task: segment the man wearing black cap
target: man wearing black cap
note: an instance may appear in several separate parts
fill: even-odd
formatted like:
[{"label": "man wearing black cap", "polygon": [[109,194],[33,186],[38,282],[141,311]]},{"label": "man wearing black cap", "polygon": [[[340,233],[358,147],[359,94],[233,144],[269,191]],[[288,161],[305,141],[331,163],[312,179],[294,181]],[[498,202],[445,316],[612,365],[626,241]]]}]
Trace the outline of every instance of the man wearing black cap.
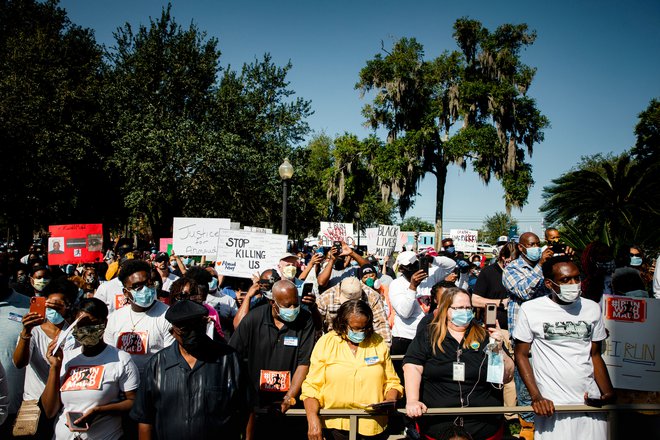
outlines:
[{"label": "man wearing black cap", "polygon": [[208,439],[221,437],[225,439],[239,439],[246,420],[246,390],[241,378],[239,357],[236,351],[226,344],[213,341],[206,334],[208,311],[204,306],[189,300],[182,300],[169,308],[165,316],[172,325],[172,332],[175,343],[155,354],[148,362],[142,377],[136,400],[130,415],[139,423],[140,440],[155,438],[159,440]]},{"label": "man wearing black cap", "polygon": [[162,280],[162,286],[161,290],[168,292],[170,291],[171,284],[180,277],[171,272],[168,266],[170,260],[170,256],[165,252],[161,252],[157,254],[154,265]]}]

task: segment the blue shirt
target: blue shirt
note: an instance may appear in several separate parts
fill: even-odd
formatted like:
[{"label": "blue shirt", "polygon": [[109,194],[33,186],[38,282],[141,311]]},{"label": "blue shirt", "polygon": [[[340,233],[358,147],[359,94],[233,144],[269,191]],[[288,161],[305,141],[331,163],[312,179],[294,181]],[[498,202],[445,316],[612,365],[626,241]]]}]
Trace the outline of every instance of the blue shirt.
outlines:
[{"label": "blue shirt", "polygon": [[23,326],[21,321],[23,316],[28,313],[30,302],[29,298],[12,290],[8,297],[0,301],[0,360],[6,372],[7,383],[10,384],[9,414],[13,414],[17,413],[23,398],[23,391],[25,372],[25,368],[18,370],[13,363],[13,354],[16,347],[19,334],[22,330]]},{"label": "blue shirt", "polygon": [[521,256],[506,266],[503,271],[502,278],[503,284],[509,296],[508,309],[508,329],[512,334],[515,325],[520,306],[525,301],[549,294],[543,283],[543,277],[540,263],[532,266]]}]

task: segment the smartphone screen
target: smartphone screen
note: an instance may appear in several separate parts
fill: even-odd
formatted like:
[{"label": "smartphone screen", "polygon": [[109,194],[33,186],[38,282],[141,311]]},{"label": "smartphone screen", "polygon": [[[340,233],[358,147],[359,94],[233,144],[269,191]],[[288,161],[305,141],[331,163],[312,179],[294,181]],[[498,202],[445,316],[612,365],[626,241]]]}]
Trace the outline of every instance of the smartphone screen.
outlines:
[{"label": "smartphone screen", "polygon": [[45,317],[46,301],[46,297],[31,297],[30,302],[30,313],[38,313],[41,317]]},{"label": "smartphone screen", "polygon": [[496,310],[497,306],[494,304],[487,304],[486,309],[485,324],[487,328],[492,328],[496,327]]},{"label": "smartphone screen", "polygon": [[81,424],[75,424],[74,421],[82,417],[84,413],[80,412],[67,412],[67,420],[71,431],[85,431],[89,429],[89,426],[86,421]]},{"label": "smartphone screen", "polygon": [[420,262],[420,270],[421,270],[428,274],[429,270],[429,260],[426,256],[422,256]]},{"label": "smartphone screen", "polygon": [[311,294],[313,288],[313,284],[311,283],[305,283],[304,285],[303,283],[302,297],[307,296]]}]

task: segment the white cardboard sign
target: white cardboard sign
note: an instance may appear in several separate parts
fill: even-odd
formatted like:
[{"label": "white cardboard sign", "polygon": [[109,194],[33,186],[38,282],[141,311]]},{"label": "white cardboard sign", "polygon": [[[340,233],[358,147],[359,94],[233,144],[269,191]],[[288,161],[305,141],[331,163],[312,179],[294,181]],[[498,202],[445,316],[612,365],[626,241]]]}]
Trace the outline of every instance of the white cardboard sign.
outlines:
[{"label": "white cardboard sign", "polygon": [[453,241],[456,251],[471,252],[477,252],[477,243],[478,231],[474,230],[458,229],[450,229],[450,235]]},{"label": "white cardboard sign", "polygon": [[604,324],[610,335],[602,344],[602,357],[608,369],[610,377],[615,388],[660,392],[660,318],[660,300],[604,295],[602,300]]},{"label": "white cardboard sign", "polygon": [[287,235],[269,234],[236,230],[220,230],[218,238],[218,249],[216,261],[216,269],[221,275],[249,278],[256,273],[260,273],[267,269],[275,268],[286,251],[287,247]]},{"label": "white cardboard sign", "polygon": [[320,229],[319,238],[320,246],[331,247],[334,241],[345,241],[350,245],[354,245],[353,241],[353,225],[349,223],[321,222],[320,225]]},{"label": "white cardboard sign", "polygon": [[176,254],[182,256],[202,256],[206,255],[209,258],[214,259],[217,253],[218,237],[219,231],[224,229],[229,230],[230,226],[230,219],[222,218],[181,218],[175,217],[173,220],[173,249]]}]

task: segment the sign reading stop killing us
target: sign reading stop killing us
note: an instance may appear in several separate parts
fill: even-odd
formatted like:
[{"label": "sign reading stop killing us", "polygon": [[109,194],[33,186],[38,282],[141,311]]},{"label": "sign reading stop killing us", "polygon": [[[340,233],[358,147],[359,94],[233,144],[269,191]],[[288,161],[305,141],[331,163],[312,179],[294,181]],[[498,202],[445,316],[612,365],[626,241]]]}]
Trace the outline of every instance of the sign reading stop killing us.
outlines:
[{"label": "sign reading stop killing us", "polygon": [[220,230],[230,230],[230,219],[222,218],[177,218],[176,216],[173,220],[173,250],[177,255],[184,256],[206,256],[211,259],[215,259],[218,249],[218,235]]},{"label": "sign reading stop killing us", "polygon": [[287,235],[269,234],[235,230],[220,230],[218,238],[218,249],[216,261],[216,269],[218,273],[228,276],[250,278],[253,274],[263,272],[264,270],[276,268],[279,261],[286,252],[287,248]]}]

